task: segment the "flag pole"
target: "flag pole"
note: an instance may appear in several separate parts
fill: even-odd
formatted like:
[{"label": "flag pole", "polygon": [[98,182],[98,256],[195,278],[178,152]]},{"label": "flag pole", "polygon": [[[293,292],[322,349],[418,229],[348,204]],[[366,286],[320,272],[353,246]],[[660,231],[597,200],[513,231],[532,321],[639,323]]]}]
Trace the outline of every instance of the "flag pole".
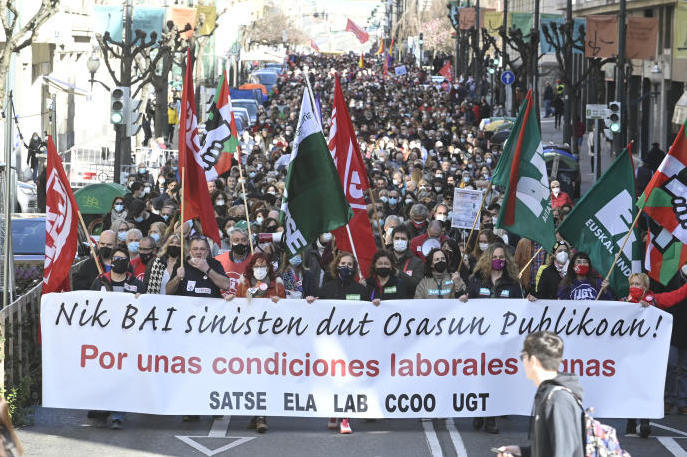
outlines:
[{"label": "flag pole", "polygon": [[[473,222],[473,224],[466,242],[466,247],[469,247],[474,232],[478,221],[480,217],[482,209],[486,200],[487,196],[491,190],[492,185],[491,181],[490,181],[483,195],[481,203],[476,216]],[[461,259],[457,272],[460,274],[463,264],[463,259]]]},{"label": "flag pole", "polygon": [[364,279],[360,267],[360,262],[359,262],[356,250],[351,233],[349,224],[348,223],[345,225],[350,244],[352,249],[352,253],[358,265],[358,274],[360,280]]},{"label": "flag pole", "polygon": [[103,269],[98,257],[93,246],[86,226],[81,213],[77,207],[77,212],[81,226],[83,230],[90,249],[91,254],[96,264],[98,271],[99,275],[103,275]]},{"label": "flag pole", "polygon": [[[184,234],[184,223],[185,225],[184,216],[184,196],[185,170],[185,166],[182,166],[181,169],[181,177],[180,196],[181,200],[180,225],[180,236],[181,240],[180,253],[180,263],[183,268],[185,259],[184,254],[185,239]],[[183,164],[185,165],[185,159]]]},{"label": "flag pole", "polygon": [[245,188],[245,180],[243,176],[242,169],[240,161],[240,153],[239,155],[238,166],[240,175],[239,180],[242,190],[243,194],[243,198],[245,213],[247,224],[249,239],[250,250],[252,255],[254,254],[254,250],[252,234],[251,226]]},{"label": "flag pole", "polygon": [[[638,221],[638,220],[642,213],[642,211],[638,209],[637,215],[634,220],[627,234],[624,239],[618,252],[615,257],[613,262],[609,270],[604,279],[604,281],[608,281],[619,258],[623,251],[630,236],[633,232],[634,228]],[[602,285],[597,295],[595,300],[599,300],[600,297],[605,289]]]},{"label": "flag pole", "polygon": [[522,276],[525,270],[530,266],[533,261],[541,251],[543,248],[543,246],[539,248],[526,264],[521,270],[518,275],[519,280]]}]

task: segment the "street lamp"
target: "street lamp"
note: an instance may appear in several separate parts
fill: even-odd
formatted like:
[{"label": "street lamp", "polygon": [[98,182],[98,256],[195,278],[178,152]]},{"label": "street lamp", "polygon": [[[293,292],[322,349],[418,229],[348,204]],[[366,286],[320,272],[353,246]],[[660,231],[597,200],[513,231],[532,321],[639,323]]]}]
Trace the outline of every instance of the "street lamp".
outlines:
[{"label": "street lamp", "polygon": [[97,82],[103,86],[106,90],[110,91],[108,86],[102,82],[94,79],[94,75],[98,70],[100,66],[100,60],[96,53],[92,52],[87,62],[87,67],[89,72],[91,76],[89,81],[91,84],[91,91],[93,88],[93,82]]}]

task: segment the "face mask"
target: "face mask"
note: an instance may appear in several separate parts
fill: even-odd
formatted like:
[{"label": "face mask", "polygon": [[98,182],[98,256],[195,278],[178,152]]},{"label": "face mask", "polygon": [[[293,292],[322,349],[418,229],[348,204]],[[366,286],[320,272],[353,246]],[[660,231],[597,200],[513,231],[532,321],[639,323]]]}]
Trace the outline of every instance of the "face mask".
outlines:
[{"label": "face mask", "polygon": [[100,247],[98,250],[100,255],[103,259],[107,259],[111,258],[112,254],[113,248],[109,247]]},{"label": "face mask", "polygon": [[160,243],[159,242],[161,238],[160,234],[159,234],[156,232],[149,234],[149,235],[156,243]]},{"label": "face mask", "polygon": [[143,253],[139,255],[140,258],[142,263],[145,265],[147,265],[150,260],[154,257],[154,254],[153,253],[149,253],[143,254]]},{"label": "face mask", "polygon": [[396,180],[394,180],[392,181],[394,186],[399,187],[400,187],[401,184],[400,181]]},{"label": "face mask", "polygon": [[495,225],[496,225],[497,221],[498,221],[498,217],[496,216],[495,216],[491,218],[492,224]]},{"label": "face mask", "polygon": [[492,159],[490,158],[488,158],[485,160],[486,164],[491,165],[492,163]]},{"label": "face mask", "polygon": [[248,249],[248,245],[241,243],[237,243],[239,244],[232,244],[232,252],[240,256],[242,256],[246,254]]},{"label": "face mask", "polygon": [[137,241],[133,241],[128,243],[127,242],[127,247],[129,251],[129,252],[134,253],[134,254],[138,252],[139,248],[139,242]]},{"label": "face mask", "polygon": [[424,225],[424,221],[420,221],[420,222],[413,220],[412,219],[412,223],[414,227],[419,228],[423,227]]},{"label": "face mask", "polygon": [[580,276],[584,276],[588,274],[589,270],[589,265],[575,265],[574,268],[574,272]]},{"label": "face mask", "polygon": [[411,205],[414,201],[413,199],[406,199],[405,202],[407,205]]},{"label": "face mask", "polygon": [[254,267],[253,270],[253,274],[256,280],[263,280],[267,275],[267,268],[265,267]]},{"label": "face mask", "polygon": [[302,264],[302,258],[300,255],[296,255],[296,256],[290,258],[289,261],[290,265],[296,267]]},{"label": "face mask", "polygon": [[321,239],[322,243],[328,243],[330,242],[332,238],[332,234],[328,232],[327,233],[323,233],[321,236]]},{"label": "face mask", "polygon": [[143,216],[139,216],[139,217],[134,218],[135,222],[139,223],[143,221],[144,220]]},{"label": "face mask", "polygon": [[114,207],[115,211],[120,212],[122,212],[124,209],[124,205],[122,204],[115,204]]},{"label": "face mask", "polygon": [[498,271],[503,270],[506,264],[506,260],[502,259],[492,259],[492,269]]},{"label": "face mask", "polygon": [[165,214],[161,215],[161,216],[165,222],[167,222],[170,216],[168,214]]},{"label": "face mask", "polygon": [[215,202],[215,206],[223,206],[225,205],[225,201],[223,200],[218,200]]},{"label": "face mask", "polygon": [[258,225],[262,225],[263,221],[264,223],[264,218],[262,217],[258,217],[257,216],[256,221]]},{"label": "face mask", "polygon": [[559,195],[560,191],[560,189],[558,188],[552,188],[552,191],[553,195],[557,197]]},{"label": "face mask", "polygon": [[447,267],[447,262],[445,261],[440,261],[436,263],[435,263],[433,267],[437,273],[438,272],[441,273],[445,271]]},{"label": "face mask", "polygon": [[120,259],[118,259],[112,262],[112,270],[116,273],[121,274],[126,272],[129,264],[128,259],[124,258]]},{"label": "face mask", "polygon": [[166,180],[164,178],[160,178],[158,181],[159,184],[161,185],[165,184]]},{"label": "face mask", "polygon": [[390,206],[394,206],[398,203],[398,199],[393,197],[389,198],[388,202]]},{"label": "face mask", "polygon": [[463,177],[463,179],[462,179],[464,183],[469,183],[470,179],[469,177]]},{"label": "face mask", "polygon": [[377,275],[380,277],[389,277],[392,271],[392,269],[388,267],[384,267],[380,268],[376,268]]},{"label": "face mask", "polygon": [[488,249],[489,245],[489,243],[480,243],[478,244],[480,251],[486,251]]},{"label": "face mask", "polygon": [[393,247],[394,251],[401,253],[406,251],[408,246],[408,241],[403,239],[399,239],[397,240],[393,240]]},{"label": "face mask", "polygon": [[144,189],[143,194],[145,195],[149,193],[151,189],[150,187],[144,187]]},{"label": "face mask", "polygon": [[637,300],[641,299],[644,293],[644,289],[640,287],[630,287],[629,290],[630,297],[635,300]]},{"label": "face mask", "polygon": [[127,231],[119,231],[117,237],[119,241],[125,241],[126,239]]},{"label": "face mask", "polygon": [[138,171],[139,174],[145,174],[146,172],[146,168],[139,168]]},{"label": "face mask", "polygon": [[436,214],[435,217],[436,220],[443,222],[447,220],[447,215],[445,214]]},{"label": "face mask", "polygon": [[555,259],[559,264],[564,264],[568,261],[569,257],[569,255],[567,251],[561,251],[556,254]]},{"label": "face mask", "polygon": [[174,258],[178,258],[180,255],[180,246],[175,246],[171,245],[167,247],[167,253],[170,257]]},{"label": "face mask", "polygon": [[442,188],[441,186],[435,186],[434,188],[437,193],[441,192]]},{"label": "face mask", "polygon": [[353,275],[354,272],[352,268],[347,266],[339,266],[337,269],[338,274],[341,280],[345,280],[350,279]]},{"label": "face mask", "polygon": [[256,172],[251,171],[249,174],[249,177],[252,178],[250,179],[255,178],[256,174]]},{"label": "face mask", "polygon": [[388,198],[385,196],[381,196],[380,198],[380,202],[381,201],[384,203],[388,202]]}]

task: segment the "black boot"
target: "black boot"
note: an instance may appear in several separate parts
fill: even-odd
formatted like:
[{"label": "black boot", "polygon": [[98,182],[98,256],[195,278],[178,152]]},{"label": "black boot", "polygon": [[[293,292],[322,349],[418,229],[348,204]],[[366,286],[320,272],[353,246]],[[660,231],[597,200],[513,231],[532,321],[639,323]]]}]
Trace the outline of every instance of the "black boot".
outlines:
[{"label": "black boot", "polygon": [[640,419],[639,436],[642,438],[648,438],[651,433],[651,427],[648,419]]},{"label": "black boot", "polygon": [[635,434],[636,432],[637,422],[636,424],[636,419],[629,419],[627,420],[626,429],[626,434]]}]

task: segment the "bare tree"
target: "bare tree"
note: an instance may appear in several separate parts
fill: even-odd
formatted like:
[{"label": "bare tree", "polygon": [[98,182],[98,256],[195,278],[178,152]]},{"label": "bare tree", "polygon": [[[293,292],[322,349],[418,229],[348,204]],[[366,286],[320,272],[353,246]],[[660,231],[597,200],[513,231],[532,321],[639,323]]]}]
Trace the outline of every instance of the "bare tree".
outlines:
[{"label": "bare tree", "polygon": [[19,28],[17,23],[19,15],[18,10],[18,5],[21,0],[0,0],[0,20],[4,29],[5,39],[3,43],[0,43],[0,106],[4,106],[5,92],[5,86],[7,74],[10,64],[12,54],[18,52],[32,43],[39,29],[50,17],[56,13],[59,0],[42,0],[39,8],[35,14],[29,19],[23,27]]},{"label": "bare tree", "polygon": [[245,37],[250,39],[250,43],[257,43],[267,45],[277,45],[283,43],[283,33],[286,32],[289,42],[296,44],[302,44],[307,42],[307,38],[305,34],[292,23],[290,18],[284,14],[282,10],[278,8],[272,8],[268,13],[257,20],[252,22],[246,29]]}]

